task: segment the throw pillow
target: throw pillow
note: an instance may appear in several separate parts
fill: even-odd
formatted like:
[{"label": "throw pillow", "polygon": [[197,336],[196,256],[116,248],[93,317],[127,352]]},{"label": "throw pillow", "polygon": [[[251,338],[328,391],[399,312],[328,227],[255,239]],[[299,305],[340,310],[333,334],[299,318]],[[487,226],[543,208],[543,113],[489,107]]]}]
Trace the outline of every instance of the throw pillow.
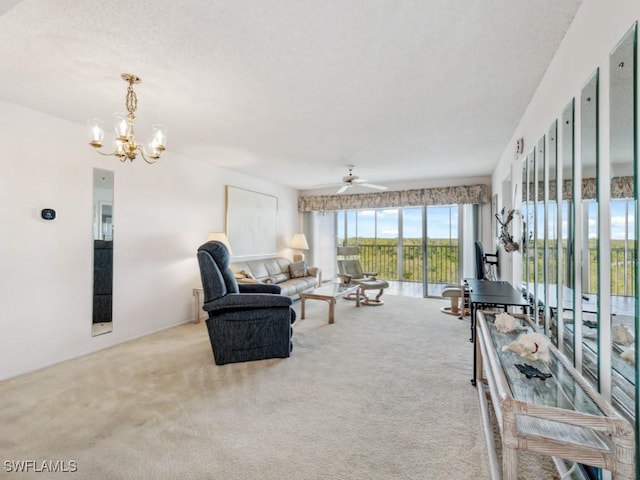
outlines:
[{"label": "throw pillow", "polygon": [[234,272],[234,277],[235,275],[236,280],[249,279],[254,279],[253,275],[251,273],[247,272],[244,270],[239,270],[241,271]]},{"label": "throw pillow", "polygon": [[290,264],[289,266],[290,278],[299,278],[303,277],[308,276],[306,261],[295,262]]},{"label": "throw pillow", "polygon": [[259,283],[257,282],[259,281],[254,278],[248,278],[245,277],[241,278],[236,278],[238,283]]},{"label": "throw pillow", "polygon": [[283,282],[287,280],[287,276],[283,273],[278,273],[280,274],[275,274],[270,277],[272,279],[273,283],[279,283]]}]

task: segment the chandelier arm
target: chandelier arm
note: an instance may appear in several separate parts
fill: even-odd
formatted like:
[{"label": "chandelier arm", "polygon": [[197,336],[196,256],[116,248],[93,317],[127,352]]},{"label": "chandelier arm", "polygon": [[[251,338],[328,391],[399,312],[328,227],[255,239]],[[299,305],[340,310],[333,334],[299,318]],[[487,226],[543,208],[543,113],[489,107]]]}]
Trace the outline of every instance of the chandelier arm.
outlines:
[{"label": "chandelier arm", "polygon": [[110,153],[105,153],[101,151],[97,148],[95,148],[95,151],[101,155],[106,156],[115,156],[121,161],[119,162],[123,162],[127,160],[127,156],[125,155],[119,155],[116,153],[117,149]]},{"label": "chandelier arm", "polygon": [[95,148],[95,151],[100,154],[104,156],[114,156],[117,150],[112,151],[114,152],[109,153],[105,153],[100,150],[97,148]]},{"label": "chandelier arm", "polygon": [[[144,148],[142,146],[138,146],[137,149],[140,153],[145,162],[149,164],[153,164],[157,161],[159,157],[155,158],[152,157],[152,156],[145,152]],[[147,155],[149,155],[149,158],[147,158]]]}]

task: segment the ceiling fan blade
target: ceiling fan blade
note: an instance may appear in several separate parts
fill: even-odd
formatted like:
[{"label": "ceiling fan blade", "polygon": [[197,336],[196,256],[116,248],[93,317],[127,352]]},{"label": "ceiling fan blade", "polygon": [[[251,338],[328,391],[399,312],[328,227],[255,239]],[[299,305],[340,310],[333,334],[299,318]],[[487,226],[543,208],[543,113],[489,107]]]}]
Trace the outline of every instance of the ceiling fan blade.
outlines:
[{"label": "ceiling fan blade", "polygon": [[364,187],[370,188],[383,191],[388,189],[388,187],[374,184],[366,183],[361,183],[360,185]]},{"label": "ceiling fan blade", "polygon": [[336,193],[339,194],[344,192],[351,187],[360,185],[361,186],[377,190],[387,190],[389,187],[368,183],[367,180],[360,178],[352,173],[354,166],[352,165],[348,165],[349,173],[348,175],[342,178],[343,184]]}]

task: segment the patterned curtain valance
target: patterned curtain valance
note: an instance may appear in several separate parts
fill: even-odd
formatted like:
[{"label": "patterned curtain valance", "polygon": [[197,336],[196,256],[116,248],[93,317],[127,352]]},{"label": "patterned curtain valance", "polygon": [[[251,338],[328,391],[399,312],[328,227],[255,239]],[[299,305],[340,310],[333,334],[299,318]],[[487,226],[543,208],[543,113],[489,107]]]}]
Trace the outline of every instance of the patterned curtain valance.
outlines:
[{"label": "patterned curtain valance", "polygon": [[430,205],[475,204],[483,204],[488,203],[490,196],[489,185],[476,184],[476,185],[442,187],[371,193],[364,194],[338,195],[300,196],[298,200],[298,211],[302,213],[314,211],[333,211],[351,209],[378,208],[403,207]]},{"label": "patterned curtain valance", "polygon": [[[615,177],[611,179],[611,199],[634,199],[634,176],[623,176],[621,177]],[[582,200],[592,200],[596,198],[596,178],[586,178],[582,180]],[[573,180],[563,180],[562,200],[571,200],[573,197]],[[549,181],[549,199],[554,202],[556,198],[556,181]],[[529,201],[534,202],[534,195],[533,188],[534,184],[530,184],[529,191]],[[539,181],[538,188],[538,192],[543,192],[544,184]],[[523,202],[525,199],[523,195]]]},{"label": "patterned curtain valance", "polygon": [[622,177],[615,177],[611,179],[611,198],[620,199],[634,199],[635,179],[633,176],[626,176]]}]

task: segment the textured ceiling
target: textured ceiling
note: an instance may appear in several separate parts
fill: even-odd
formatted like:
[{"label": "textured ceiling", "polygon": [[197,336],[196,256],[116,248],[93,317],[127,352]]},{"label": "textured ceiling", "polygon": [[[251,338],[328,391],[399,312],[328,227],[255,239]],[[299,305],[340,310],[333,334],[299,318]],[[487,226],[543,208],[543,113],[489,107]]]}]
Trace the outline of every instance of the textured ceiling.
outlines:
[{"label": "textured ceiling", "polygon": [[144,136],[144,126],[159,122],[168,127],[168,151],[160,161],[172,161],[171,151],[304,190],[340,181],[348,164],[356,165],[355,174],[379,184],[411,180],[490,175],[579,6],[580,0],[194,0],[22,0],[0,0],[0,98],[82,124],[96,116],[110,122],[111,113],[124,110],[125,82],[119,78],[122,72],[133,72],[143,79],[138,87],[138,133]]}]

